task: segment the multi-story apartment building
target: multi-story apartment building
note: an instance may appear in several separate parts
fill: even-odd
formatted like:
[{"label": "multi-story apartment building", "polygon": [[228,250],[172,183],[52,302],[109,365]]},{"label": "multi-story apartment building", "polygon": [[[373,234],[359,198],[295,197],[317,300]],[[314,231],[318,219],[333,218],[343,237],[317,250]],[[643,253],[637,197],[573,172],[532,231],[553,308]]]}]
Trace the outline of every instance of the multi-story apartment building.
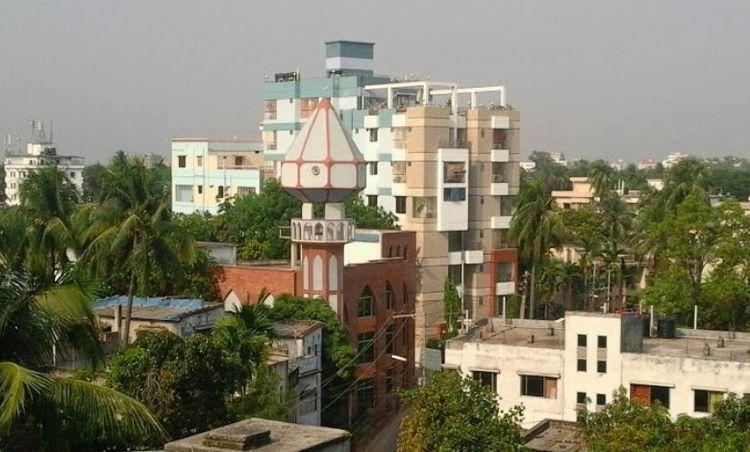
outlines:
[{"label": "multi-story apartment building", "polygon": [[455,83],[436,82],[429,79],[400,81],[373,73],[374,43],[332,40],[326,44],[326,76],[317,78],[304,78],[297,72],[278,74],[264,85],[264,118],[261,126],[265,159],[279,162],[321,98],[330,98],[343,124],[367,161],[367,184],[361,195],[367,204],[380,206],[397,215],[401,228],[416,232],[419,270],[416,298],[416,323],[417,345],[421,346],[425,337],[438,335],[443,322],[443,286],[447,278],[457,280],[465,308],[474,319],[496,314],[504,297],[515,292],[517,251],[509,245],[506,235],[512,213],[512,201],[519,184],[519,112],[507,106],[503,86],[464,88]]},{"label": "multi-story apartment building", "polygon": [[217,214],[221,203],[234,196],[239,196],[260,192],[264,177],[268,169],[263,157],[262,144],[259,140],[230,138],[226,139],[191,138],[174,138],[172,142],[171,163],[172,185],[172,211],[183,213],[206,212]]},{"label": "multi-story apartment building", "polygon": [[44,167],[55,166],[64,172],[71,184],[81,193],[83,188],[84,157],[57,155],[57,149],[52,140],[51,125],[35,119],[32,123],[32,142],[28,143],[25,152],[8,150],[4,160],[6,205],[16,205],[20,204],[19,190],[21,185],[31,172]]},{"label": "multi-story apartment building", "polygon": [[587,312],[567,312],[564,320],[548,321],[491,318],[479,323],[467,333],[449,341],[446,346],[444,368],[458,371],[463,375],[479,380],[493,389],[499,396],[500,410],[521,404],[525,407],[523,427],[528,428],[545,419],[575,421],[579,409],[598,410],[611,401],[615,391],[624,388],[632,399],[648,406],[658,400],[667,408],[674,419],[681,414],[699,417],[708,415],[717,401],[732,393],[742,396],[750,393],[750,334],[720,331],[674,329],[666,322],[657,337],[653,337],[655,328],[637,314],[607,314]]}]

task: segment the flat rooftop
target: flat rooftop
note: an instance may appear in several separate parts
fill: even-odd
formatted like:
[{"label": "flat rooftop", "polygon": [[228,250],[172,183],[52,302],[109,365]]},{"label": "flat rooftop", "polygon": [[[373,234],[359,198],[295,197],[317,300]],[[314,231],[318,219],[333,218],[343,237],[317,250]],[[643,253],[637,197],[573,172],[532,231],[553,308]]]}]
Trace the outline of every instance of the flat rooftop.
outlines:
[{"label": "flat rooftop", "polygon": [[[134,319],[155,321],[178,322],[187,317],[200,313],[223,307],[222,303],[206,303],[201,299],[158,297],[134,297],[131,317]],[[102,317],[114,318],[115,310],[118,305],[124,308],[127,302],[127,297],[123,295],[117,295],[98,300],[93,303],[93,309],[97,316]]]},{"label": "flat rooftop", "polygon": [[[744,339],[727,339],[728,335],[725,331],[723,347],[719,347],[719,339],[715,337],[694,337],[684,336],[673,339],[653,338],[644,338],[643,353],[658,356],[716,360],[742,362],[750,362],[750,340]],[[711,351],[709,355],[704,354],[704,348],[707,343]]]},{"label": "flat rooftop", "polygon": [[472,331],[465,335],[460,335],[450,341],[476,342],[537,348],[564,349],[564,330],[562,322],[539,321],[527,320],[522,325],[504,324],[502,319],[489,319],[492,323]]},{"label": "flat rooftop", "polygon": [[[301,451],[324,450],[340,447],[349,442],[351,435],[347,431],[323,427],[302,425],[256,418],[250,418],[242,421],[189,437],[168,443],[164,447],[165,452],[217,452],[233,450],[274,451]],[[255,442],[252,447],[243,447],[245,442]],[[215,444],[217,440],[223,443],[224,447]],[[256,441],[253,437],[267,437]]]}]

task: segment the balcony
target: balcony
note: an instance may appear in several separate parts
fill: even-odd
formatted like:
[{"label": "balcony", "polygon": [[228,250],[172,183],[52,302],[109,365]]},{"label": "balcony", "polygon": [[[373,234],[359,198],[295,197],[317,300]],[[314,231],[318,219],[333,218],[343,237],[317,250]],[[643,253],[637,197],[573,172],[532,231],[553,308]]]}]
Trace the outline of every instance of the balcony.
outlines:
[{"label": "balcony", "polygon": [[290,239],[294,242],[322,242],[343,243],[348,242],[353,240],[355,225],[354,220],[350,219],[335,220],[329,219],[292,219],[289,235]]},{"label": "balcony", "polygon": [[495,294],[501,296],[511,295],[515,293],[515,281],[509,281],[507,282],[497,282],[495,286]]},{"label": "balcony", "polygon": [[496,196],[507,196],[509,193],[509,184],[501,182],[493,182],[491,185],[491,195]]},{"label": "balcony", "polygon": [[510,129],[510,118],[507,116],[492,116],[491,121],[491,128],[496,129]]},{"label": "balcony", "polygon": [[496,147],[494,142],[493,144],[493,148],[491,151],[491,162],[496,162],[505,163],[509,162],[509,150],[505,149],[505,142],[498,144],[504,147]]},{"label": "balcony", "polygon": [[471,250],[464,251],[465,264],[484,264],[484,251],[481,249],[473,249]]},{"label": "balcony", "polygon": [[511,224],[512,216],[495,216],[491,217],[491,229],[509,229]]}]

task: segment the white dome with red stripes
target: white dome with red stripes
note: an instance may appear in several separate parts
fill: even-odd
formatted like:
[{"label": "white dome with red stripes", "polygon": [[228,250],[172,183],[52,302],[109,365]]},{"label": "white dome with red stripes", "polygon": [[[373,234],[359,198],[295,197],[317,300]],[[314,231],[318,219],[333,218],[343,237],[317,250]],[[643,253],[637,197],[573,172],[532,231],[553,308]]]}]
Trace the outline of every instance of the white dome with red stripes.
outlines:
[{"label": "white dome with red stripes", "polygon": [[281,163],[281,184],[288,192],[304,202],[323,203],[327,202],[338,203],[363,189],[366,184],[365,160],[343,125],[328,98],[322,98],[302,129],[288,149]]}]

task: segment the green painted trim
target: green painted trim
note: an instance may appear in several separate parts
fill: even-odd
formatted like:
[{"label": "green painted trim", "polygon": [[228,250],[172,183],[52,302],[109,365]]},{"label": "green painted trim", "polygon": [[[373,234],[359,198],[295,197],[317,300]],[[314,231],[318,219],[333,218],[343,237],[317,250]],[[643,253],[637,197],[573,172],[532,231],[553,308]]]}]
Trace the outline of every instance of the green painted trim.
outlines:
[{"label": "green painted trim", "polygon": [[391,162],[392,160],[392,154],[390,153],[378,153],[378,161],[383,162]]},{"label": "green painted trim", "polygon": [[395,109],[380,109],[378,112],[378,126],[381,128],[390,128],[392,125],[392,116],[395,112]]},{"label": "green painted trim", "polygon": [[378,195],[383,196],[391,196],[392,194],[391,188],[389,187],[378,187]]},{"label": "green painted trim", "polygon": [[368,111],[364,110],[352,110],[352,125],[351,129],[357,129],[364,128],[364,116],[368,115]]}]

